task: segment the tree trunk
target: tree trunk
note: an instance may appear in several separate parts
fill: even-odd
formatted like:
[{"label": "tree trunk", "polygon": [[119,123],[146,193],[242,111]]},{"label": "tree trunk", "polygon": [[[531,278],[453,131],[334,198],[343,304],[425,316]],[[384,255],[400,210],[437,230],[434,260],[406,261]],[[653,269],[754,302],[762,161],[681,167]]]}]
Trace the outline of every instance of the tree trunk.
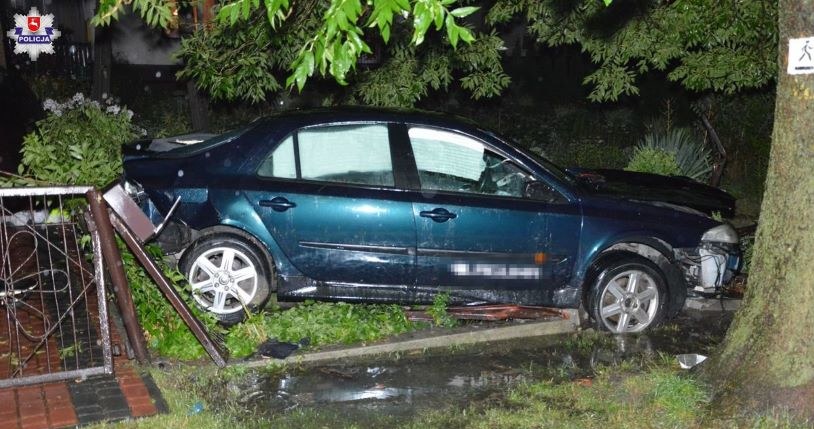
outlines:
[{"label": "tree trunk", "polygon": [[111,30],[108,28],[97,28],[95,31],[95,39],[93,47],[93,57],[94,55],[91,95],[93,99],[100,101],[104,98],[110,96],[112,46],[111,43]]},{"label": "tree trunk", "polygon": [[781,0],[779,6],[779,67],[773,138],[767,179],[749,282],[742,309],[737,312],[719,353],[706,370],[706,374],[716,388],[716,407],[725,407],[731,414],[772,409],[788,410],[790,414],[805,418],[814,418],[814,285],[814,74],[792,76],[787,74],[788,39],[814,36],[814,0]]},{"label": "tree trunk", "polygon": [[[200,92],[192,80],[186,82],[188,104],[190,111],[190,120],[193,131],[209,131],[209,105],[207,96]],[[207,27],[211,24],[215,16],[213,12],[215,4],[215,0],[203,0],[202,7],[203,29],[199,29],[196,21],[196,27],[195,31],[206,31]]]},{"label": "tree trunk", "polygon": [[193,82],[191,80],[186,83],[187,89],[187,96],[190,113],[190,120],[193,131],[200,132],[205,132],[209,130],[208,109],[209,108],[208,101],[205,95],[200,93]]}]

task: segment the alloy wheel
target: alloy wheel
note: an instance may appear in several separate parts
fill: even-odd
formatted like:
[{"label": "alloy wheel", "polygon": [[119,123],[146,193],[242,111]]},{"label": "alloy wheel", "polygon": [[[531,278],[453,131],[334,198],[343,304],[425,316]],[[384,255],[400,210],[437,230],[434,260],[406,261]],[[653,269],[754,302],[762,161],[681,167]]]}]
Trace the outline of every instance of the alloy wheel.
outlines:
[{"label": "alloy wheel", "polygon": [[204,252],[195,259],[189,271],[188,276],[192,289],[194,299],[203,307],[216,314],[228,314],[243,310],[246,305],[253,300],[258,290],[258,273],[257,268],[248,256],[241,251],[230,247],[215,247]]},{"label": "alloy wheel", "polygon": [[659,306],[659,291],[655,280],[647,273],[637,270],[628,270],[614,276],[606,285],[600,297],[600,316],[602,321],[608,329],[615,333],[631,333],[640,332],[647,328],[656,317]]}]

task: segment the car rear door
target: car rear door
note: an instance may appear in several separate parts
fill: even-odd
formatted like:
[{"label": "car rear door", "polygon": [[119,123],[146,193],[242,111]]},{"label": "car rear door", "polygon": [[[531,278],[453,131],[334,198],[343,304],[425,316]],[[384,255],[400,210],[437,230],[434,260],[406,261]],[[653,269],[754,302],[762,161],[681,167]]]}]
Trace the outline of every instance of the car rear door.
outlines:
[{"label": "car rear door", "polygon": [[281,141],[268,155],[258,169],[254,184],[247,193],[257,213],[290,262],[304,275],[318,281],[344,284],[352,289],[341,292],[329,289],[315,292],[315,296],[339,294],[341,298],[368,297],[375,290],[363,286],[380,285],[412,286],[414,279],[415,226],[409,197],[396,186],[399,179],[393,167],[398,162],[392,154],[389,135],[391,126],[386,123],[326,124],[297,130]]},{"label": "car rear door", "polygon": [[428,292],[447,291],[458,299],[470,302],[504,302],[553,305],[559,290],[570,278],[579,244],[580,217],[578,205],[569,201],[549,187],[547,195],[539,199],[526,197],[526,184],[537,179],[532,174],[480,140],[448,130],[422,126],[408,126],[407,132],[421,187],[412,205],[417,232],[417,288]]}]

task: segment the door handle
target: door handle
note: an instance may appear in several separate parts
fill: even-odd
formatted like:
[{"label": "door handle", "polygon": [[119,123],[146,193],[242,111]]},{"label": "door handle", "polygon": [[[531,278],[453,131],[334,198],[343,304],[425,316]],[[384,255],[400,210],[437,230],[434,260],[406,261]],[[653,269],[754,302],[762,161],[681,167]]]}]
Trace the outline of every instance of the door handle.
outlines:
[{"label": "door handle", "polygon": [[271,207],[275,211],[279,212],[283,212],[291,208],[297,207],[295,203],[290,201],[283,197],[276,197],[270,200],[260,200],[258,205],[265,207]]},{"label": "door handle", "polygon": [[431,211],[422,211],[418,214],[422,217],[429,218],[436,222],[442,223],[448,220],[457,218],[457,215],[443,208],[436,208]]}]

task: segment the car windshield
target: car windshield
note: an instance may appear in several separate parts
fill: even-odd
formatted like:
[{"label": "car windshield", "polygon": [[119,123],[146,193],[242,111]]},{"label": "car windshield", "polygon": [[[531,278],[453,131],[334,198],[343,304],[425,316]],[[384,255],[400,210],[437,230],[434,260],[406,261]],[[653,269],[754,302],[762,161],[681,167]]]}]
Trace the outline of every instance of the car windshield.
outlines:
[{"label": "car windshield", "polygon": [[557,179],[570,184],[579,185],[575,178],[560,167],[554,163],[540,155],[537,154],[532,151],[525,148],[518,142],[512,139],[497,135],[493,132],[489,131],[484,131],[497,139],[508,143],[516,149],[537,163]]},{"label": "car windshield", "polygon": [[165,152],[165,156],[172,157],[182,157],[203,152],[225,143],[229,142],[239,137],[256,125],[256,123],[251,123],[249,125],[226,132],[222,134],[212,137],[199,143],[188,144]]}]

